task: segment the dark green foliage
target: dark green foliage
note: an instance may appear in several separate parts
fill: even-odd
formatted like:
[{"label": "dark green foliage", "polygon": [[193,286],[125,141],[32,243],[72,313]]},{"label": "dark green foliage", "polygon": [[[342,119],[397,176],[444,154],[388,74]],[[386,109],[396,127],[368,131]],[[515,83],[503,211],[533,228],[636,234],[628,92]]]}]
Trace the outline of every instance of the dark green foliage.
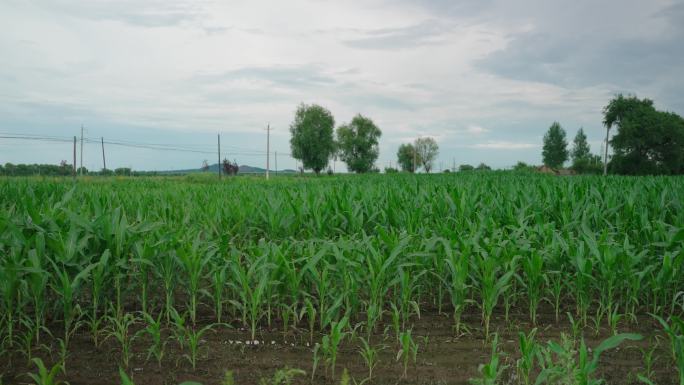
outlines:
[{"label": "dark green foliage", "polygon": [[464,171],[471,171],[475,169],[472,165],[467,164],[463,164],[459,166],[459,171],[463,172]]},{"label": "dark green foliage", "polygon": [[584,133],[582,128],[580,128],[577,133],[574,139],[573,144],[573,148],[571,152],[571,156],[574,165],[578,161],[588,158],[590,155],[590,147],[587,141],[587,137]]},{"label": "dark green foliage", "polygon": [[568,158],[568,154],[566,138],[566,134],[564,130],[558,122],[554,122],[544,136],[543,143],[543,150],[542,155],[544,164],[552,168],[561,168]]},{"label": "dark green foliage", "polygon": [[475,169],[478,171],[488,171],[492,168],[484,163],[480,163]]},{"label": "dark green foliage", "polygon": [[518,171],[532,171],[534,170],[534,166],[529,165],[524,162],[520,161],[513,166],[513,170]]},{"label": "dark green foliage", "polygon": [[399,148],[397,153],[398,163],[402,170],[402,171],[415,172],[414,165],[414,156],[416,157],[415,162],[418,163],[417,158],[413,144],[401,144]]},{"label": "dark green foliage", "polygon": [[33,175],[56,176],[67,176],[73,174],[73,167],[64,162],[60,165],[48,164],[18,164],[6,163],[4,166],[0,165],[0,175],[9,176],[28,176]]},{"label": "dark green foliage", "polygon": [[378,140],[382,134],[380,129],[376,126],[372,120],[359,114],[353,118],[350,124],[340,126],[337,130],[337,144],[341,160],[345,162],[349,170],[359,173],[364,173],[371,170],[379,155]]},{"label": "dark green foliage", "polygon": [[591,154],[589,145],[587,141],[587,137],[584,133],[582,128],[580,128],[577,133],[573,141],[573,147],[571,151],[572,165],[572,169],[578,173],[583,174],[589,173],[593,174],[597,174],[601,172],[603,167],[603,163],[599,155],[595,155]]},{"label": "dark green foliage", "polygon": [[133,173],[132,172],[131,168],[117,168],[114,170],[114,174],[118,176],[129,176]]},{"label": "dark green foliage", "polygon": [[667,174],[684,174],[684,119],[675,113],[658,111],[653,105],[653,101],[648,99],[639,99],[635,96],[629,96],[617,95],[604,109],[604,124],[609,129],[613,126],[617,126],[618,132],[610,141],[614,154],[609,164],[611,172],[630,175]]},{"label": "dark green foliage", "polygon": [[333,136],[333,131],[335,123],[332,115],[330,111],[318,105],[313,104],[311,105],[301,104],[296,111],[294,122],[290,126],[290,131],[292,135],[290,142],[291,146],[292,156],[296,159],[301,160],[305,169],[311,169],[318,175],[322,169],[324,169],[335,152],[336,148]]}]

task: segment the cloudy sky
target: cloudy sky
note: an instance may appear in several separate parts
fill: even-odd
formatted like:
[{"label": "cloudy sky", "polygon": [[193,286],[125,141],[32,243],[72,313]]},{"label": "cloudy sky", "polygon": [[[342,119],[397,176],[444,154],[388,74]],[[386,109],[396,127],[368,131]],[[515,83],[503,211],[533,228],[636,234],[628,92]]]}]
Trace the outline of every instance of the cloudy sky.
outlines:
[{"label": "cloudy sky", "polygon": [[[0,13],[0,135],[27,134],[66,138],[79,134],[83,123],[86,137],[131,143],[163,144],[198,152],[177,152],[107,145],[108,168],[128,166],[139,169],[197,168],[205,158],[214,163],[216,134],[221,132],[223,155],[244,164],[265,166],[266,124],[272,125],[272,151],[279,151],[279,168],[295,166],[289,153],[289,127],[298,103],[318,103],[332,111],[338,125],[349,121],[357,112],[372,118],[382,130],[380,168],[395,162],[398,145],[420,136],[433,136],[441,147],[436,167],[481,162],[504,168],[520,160],[540,164],[542,135],[554,120],[561,122],[571,140],[578,128],[584,127],[594,151],[599,153],[603,134],[601,111],[614,93],[632,93],[654,99],[658,108],[684,114],[684,1],[663,0],[555,1],[541,0],[351,0],[227,1],[181,0],[1,0]],[[71,157],[70,144],[60,142],[28,141],[0,138],[0,163],[58,162]],[[84,166],[101,169],[101,148],[93,143],[85,143]]]}]

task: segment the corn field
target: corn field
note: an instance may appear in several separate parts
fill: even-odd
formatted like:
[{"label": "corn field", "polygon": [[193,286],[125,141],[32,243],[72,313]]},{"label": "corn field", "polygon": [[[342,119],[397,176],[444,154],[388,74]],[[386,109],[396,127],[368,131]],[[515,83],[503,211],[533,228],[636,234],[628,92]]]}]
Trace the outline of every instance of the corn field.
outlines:
[{"label": "corn field", "polygon": [[[376,175],[308,178],[284,177],[268,181],[246,178],[217,181],[206,179],[87,179],[76,182],[58,179],[0,179],[0,374],[0,383],[27,383],[37,361],[59,365],[59,377],[79,385],[71,370],[85,344],[109,356],[112,377],[99,383],[120,384],[119,369],[135,378],[134,367],[182,368],[185,373],[195,373],[220,352],[207,342],[225,331],[249,349],[265,349],[277,340],[300,340],[297,353],[307,374],[297,380],[303,383],[337,383],[344,368],[361,361],[366,369],[353,375],[375,381],[379,369],[397,374],[391,382],[415,383],[422,352],[439,338],[476,340],[491,361],[499,355],[502,333],[512,335],[506,360],[468,369],[474,383],[563,383],[550,373],[561,348],[581,353],[584,339],[615,337],[632,344],[639,330],[640,366],[635,369],[633,383],[684,384],[684,196],[684,179],[668,177],[560,177],[497,172],[443,175]],[[561,340],[545,350],[542,341],[533,343],[535,331],[551,327],[568,329]],[[427,337],[426,316],[446,329],[445,335]],[[658,364],[649,373],[648,352],[658,355]],[[207,384],[222,381],[196,375]]]}]

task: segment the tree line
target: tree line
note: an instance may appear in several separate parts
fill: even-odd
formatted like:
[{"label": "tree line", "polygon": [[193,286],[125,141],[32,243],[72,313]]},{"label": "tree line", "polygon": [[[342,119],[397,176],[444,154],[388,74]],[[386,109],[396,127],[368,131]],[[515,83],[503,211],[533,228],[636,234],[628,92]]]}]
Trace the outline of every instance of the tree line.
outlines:
[{"label": "tree line", "polygon": [[[684,119],[673,112],[660,111],[655,108],[652,100],[618,94],[603,109],[603,123],[606,128],[606,142],[613,150],[612,156],[605,165],[607,150],[606,146],[603,162],[600,155],[592,154],[583,129],[579,129],[574,139],[572,150],[568,151],[565,131],[558,122],[554,122],[549,128],[544,137],[542,154],[544,165],[553,168],[561,168],[570,156],[572,163],[571,168],[580,173],[599,173],[605,170],[613,174],[632,175],[669,175],[684,174]],[[610,139],[611,128],[617,128],[617,133]]]},{"label": "tree line", "polygon": [[328,167],[331,160],[338,157],[345,163],[350,171],[361,173],[376,171],[375,162],[379,155],[378,141],[382,134],[381,130],[377,126],[370,118],[357,114],[349,123],[343,124],[335,129],[335,120],[331,112],[322,106],[314,104],[309,105],[301,104],[297,109],[294,120],[290,127],[291,137],[290,144],[293,158],[300,160],[304,169],[311,169],[317,174],[326,167]]},{"label": "tree line", "polygon": [[[348,123],[341,125],[335,130],[335,121],[331,112],[322,106],[315,104],[307,105],[302,103],[297,109],[294,120],[290,127],[291,138],[290,143],[293,158],[301,161],[304,169],[311,169],[317,174],[330,164],[330,160],[338,158],[344,162],[349,170],[357,173],[378,172],[375,163],[379,155],[378,141],[382,134],[381,130],[377,126],[370,118],[358,114]],[[432,137],[417,138],[412,144],[402,144],[397,154],[399,166],[405,171],[414,172],[419,166],[429,173],[438,154],[438,145]]]}]

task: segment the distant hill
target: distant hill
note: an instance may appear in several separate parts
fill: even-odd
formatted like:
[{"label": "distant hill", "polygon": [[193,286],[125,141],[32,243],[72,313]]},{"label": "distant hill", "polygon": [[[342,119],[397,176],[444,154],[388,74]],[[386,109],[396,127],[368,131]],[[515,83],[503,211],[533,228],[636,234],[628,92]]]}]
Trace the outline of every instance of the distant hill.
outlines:
[{"label": "distant hill", "polygon": [[[267,171],[263,168],[246,165],[240,165],[239,168],[238,174],[262,174]],[[189,169],[175,170],[159,171],[156,173],[163,174],[189,174],[203,172],[201,168],[195,169]],[[217,164],[211,164],[207,172],[217,173],[219,165]],[[278,170],[277,173],[296,173],[296,170],[288,169]],[[271,173],[275,173],[275,170],[271,170]]]}]

